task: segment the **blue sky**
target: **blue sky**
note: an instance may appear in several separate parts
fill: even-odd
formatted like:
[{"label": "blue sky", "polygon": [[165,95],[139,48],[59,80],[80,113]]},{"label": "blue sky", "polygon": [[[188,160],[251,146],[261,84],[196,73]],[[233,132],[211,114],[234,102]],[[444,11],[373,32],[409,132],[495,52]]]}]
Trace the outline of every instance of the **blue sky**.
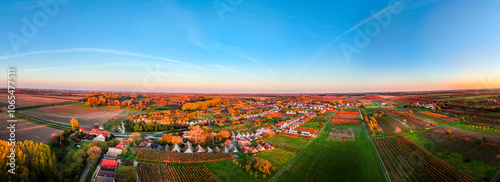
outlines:
[{"label": "blue sky", "polygon": [[[53,1],[14,1],[0,2],[0,74],[5,74],[8,66],[18,67],[19,87],[38,88],[180,92],[350,92],[500,87],[500,20],[500,0],[415,1],[326,1],[322,2],[221,0],[215,1]],[[5,77],[1,77],[0,81],[5,82]]]}]

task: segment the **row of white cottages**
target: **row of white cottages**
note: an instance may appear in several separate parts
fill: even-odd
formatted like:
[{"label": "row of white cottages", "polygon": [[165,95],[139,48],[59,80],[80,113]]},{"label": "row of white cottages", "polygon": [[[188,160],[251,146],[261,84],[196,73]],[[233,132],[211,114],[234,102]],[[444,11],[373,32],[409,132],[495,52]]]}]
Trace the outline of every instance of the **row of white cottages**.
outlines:
[{"label": "row of white cottages", "polygon": [[[164,147],[160,145],[156,144],[152,144],[150,143],[144,147],[146,147],[151,149],[155,149],[174,152],[181,153],[239,153],[240,151],[236,145],[225,146],[221,149],[218,147],[213,148],[213,149],[209,147],[204,148],[199,145],[193,148],[191,143],[190,142],[186,142],[182,148],[176,143],[173,146],[167,145]],[[250,147],[251,150],[250,151],[254,152],[258,152],[268,150],[272,150],[275,148],[274,147],[267,143],[263,146],[259,144],[255,147]],[[245,154],[249,149],[249,148],[245,147],[241,147],[241,148]],[[254,150],[252,149],[256,149],[256,151]]]}]

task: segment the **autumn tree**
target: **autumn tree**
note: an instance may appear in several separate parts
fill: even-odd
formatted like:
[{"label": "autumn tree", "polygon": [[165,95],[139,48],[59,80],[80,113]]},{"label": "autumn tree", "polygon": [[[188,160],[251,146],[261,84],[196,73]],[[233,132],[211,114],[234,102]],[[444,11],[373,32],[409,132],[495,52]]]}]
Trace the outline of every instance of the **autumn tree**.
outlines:
[{"label": "autumn tree", "polygon": [[171,143],[172,139],[172,136],[174,135],[170,134],[165,134],[160,138],[159,143],[161,145],[166,145],[167,143]]},{"label": "autumn tree", "polygon": [[264,159],[258,158],[256,158],[256,163],[254,164],[254,168],[261,172],[265,174],[271,174],[271,171],[270,170],[272,166],[272,164],[268,161]]},{"label": "autumn tree", "polygon": [[446,135],[451,135],[452,133],[452,131],[450,130],[446,130]]},{"label": "autumn tree", "polygon": [[228,131],[223,130],[221,131],[218,133],[217,133],[216,137],[217,141],[221,142],[229,138],[231,135]]},{"label": "autumn tree", "polygon": [[189,126],[190,131],[189,134],[190,135],[193,142],[196,143],[201,143],[205,142],[206,137],[205,137],[204,133],[205,133],[202,128],[199,125]]},{"label": "autumn tree", "polygon": [[98,146],[94,146],[90,148],[87,151],[88,156],[87,161],[87,162],[93,166],[97,160],[101,155],[101,148],[97,147]]},{"label": "autumn tree", "polygon": [[[11,145],[9,141],[0,140],[0,153],[2,156],[2,160],[0,160],[0,168],[2,168],[2,174],[0,178],[0,181],[57,181],[56,173],[55,173],[54,169],[56,161],[57,160],[53,154],[49,146],[45,144],[26,140],[22,142],[18,141],[12,141],[14,145]],[[9,175],[8,171],[10,168],[7,163],[9,162],[7,156],[11,155],[12,150],[14,151],[13,155],[15,155],[15,170],[11,171],[16,173],[14,175]]]},{"label": "autumn tree", "polygon": [[321,122],[318,124],[318,128],[324,127],[322,126],[325,125]]},{"label": "autumn tree", "polygon": [[227,139],[229,140],[227,140],[221,145],[226,146],[230,146],[232,142],[230,141],[232,140]]},{"label": "autumn tree", "polygon": [[263,134],[263,138],[270,138],[274,137],[275,134],[274,131],[269,131]]},{"label": "autumn tree", "polygon": [[75,131],[79,129],[80,128],[78,120],[74,118],[73,117],[70,121],[72,129],[72,130],[76,130]]},{"label": "autumn tree", "polygon": [[195,114],[193,113],[188,114],[187,116],[189,120],[193,120],[197,118]]},{"label": "autumn tree", "polygon": [[171,144],[173,144],[177,143],[178,144],[182,142],[183,140],[183,138],[179,136],[172,136]]},{"label": "autumn tree", "polygon": [[414,112],[411,110],[409,110],[409,113],[412,114]]},{"label": "autumn tree", "polygon": [[54,144],[60,143],[59,142],[59,135],[55,133],[51,134],[51,139],[50,137],[49,143]]}]

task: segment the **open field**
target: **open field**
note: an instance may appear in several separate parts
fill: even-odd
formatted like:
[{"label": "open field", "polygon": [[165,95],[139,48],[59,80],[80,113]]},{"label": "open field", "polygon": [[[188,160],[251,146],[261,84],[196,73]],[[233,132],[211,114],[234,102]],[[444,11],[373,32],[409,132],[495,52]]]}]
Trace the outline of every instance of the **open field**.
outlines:
[{"label": "open field", "polygon": [[[421,132],[422,135],[428,138],[437,143],[465,154],[469,156],[477,159],[482,160],[491,164],[498,165],[499,159],[497,156],[500,152],[500,146],[499,135],[494,135],[470,131],[452,127],[446,126],[442,128],[434,128],[434,129]],[[451,134],[446,134],[447,130],[451,130]]]},{"label": "open field", "polygon": [[[50,141],[51,134],[56,133],[58,134],[62,131],[60,130],[48,127],[43,125],[35,124],[31,122],[20,119],[15,123],[16,131],[15,129],[16,135],[16,141],[32,140],[36,142],[42,142],[46,144]],[[9,139],[10,132],[6,128],[10,126],[13,123],[8,123],[7,120],[10,119],[8,115],[4,113],[0,113],[0,126],[3,130],[0,130],[0,138],[5,139]]]},{"label": "open field", "polygon": [[260,179],[250,175],[246,170],[232,162],[233,161],[221,161],[219,162],[215,162],[204,164],[207,167],[221,180],[227,182],[232,182],[249,181],[253,182],[254,181],[268,181],[266,180]]},{"label": "open field", "polygon": [[348,109],[351,111],[344,111],[338,112],[334,115],[329,124],[330,125],[357,125],[361,124],[360,114],[359,113],[357,109]]},{"label": "open field", "polygon": [[134,113],[136,111],[131,111],[112,109],[104,109],[81,107],[65,105],[60,106],[46,107],[36,109],[26,110],[19,111],[20,113],[37,118],[51,122],[69,125],[72,117],[78,119],[81,127],[89,128],[93,128],[96,121],[100,125],[104,124],[107,121],[116,117],[123,117],[130,114]]},{"label": "open field", "polygon": [[408,139],[409,139],[415,143],[420,147],[431,153],[445,162],[456,168],[458,170],[470,176],[476,180],[485,180],[490,179],[500,170],[500,166],[493,165],[479,160],[468,157],[470,161],[466,161],[467,157],[466,155],[454,150],[434,142],[430,139],[426,138],[418,133],[414,133],[406,135]]},{"label": "open field", "polygon": [[297,150],[303,147],[307,144],[308,140],[295,138],[284,136],[278,135],[276,135],[272,138],[265,138],[263,139],[264,141],[269,143],[275,147],[276,148],[281,148],[288,149]]},{"label": "open field", "polygon": [[[84,98],[83,96],[51,96],[39,95],[21,94],[17,94],[15,95],[16,103],[16,107],[21,107],[37,105],[41,105],[53,103],[58,103],[62,102],[75,101]],[[0,108],[8,106],[7,97],[8,99],[8,94],[0,94]]]},{"label": "open field", "polygon": [[365,134],[364,129],[358,126],[338,126],[338,128],[352,128],[355,132],[356,141],[346,141],[336,142],[326,140],[330,129],[336,127],[330,126],[326,126],[325,131],[322,131],[320,135],[311,144],[290,168],[285,171],[281,176],[277,178],[277,181],[385,181],[382,168],[376,156],[375,150]]},{"label": "open field", "polygon": [[214,174],[204,165],[177,166],[175,166],[164,164],[138,163],[138,170],[137,168],[139,179],[142,181],[165,181],[182,182],[187,181],[185,182],[192,181],[205,181],[209,182],[214,181],[220,181],[220,179]]},{"label": "open field", "polygon": [[424,150],[414,143],[402,135],[397,137],[390,137],[378,138],[374,140],[386,166],[390,173],[390,178],[394,181],[473,181],[473,179],[444,162],[430,153]]}]

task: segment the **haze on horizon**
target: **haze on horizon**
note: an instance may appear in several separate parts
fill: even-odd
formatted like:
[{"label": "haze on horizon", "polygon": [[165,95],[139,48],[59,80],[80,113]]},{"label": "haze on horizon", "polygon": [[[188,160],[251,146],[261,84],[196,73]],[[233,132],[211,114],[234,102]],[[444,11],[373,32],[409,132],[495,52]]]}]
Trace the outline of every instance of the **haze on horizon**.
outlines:
[{"label": "haze on horizon", "polygon": [[[8,67],[15,66],[18,70],[18,87],[29,88],[163,92],[217,93],[340,92],[399,91],[500,88],[500,10],[500,0],[456,1],[427,0],[375,1],[336,1],[314,2],[292,1],[195,1],[92,1],[50,0],[46,5],[44,1],[0,1],[0,74],[6,75]],[[0,82],[8,81],[2,76]]]}]

